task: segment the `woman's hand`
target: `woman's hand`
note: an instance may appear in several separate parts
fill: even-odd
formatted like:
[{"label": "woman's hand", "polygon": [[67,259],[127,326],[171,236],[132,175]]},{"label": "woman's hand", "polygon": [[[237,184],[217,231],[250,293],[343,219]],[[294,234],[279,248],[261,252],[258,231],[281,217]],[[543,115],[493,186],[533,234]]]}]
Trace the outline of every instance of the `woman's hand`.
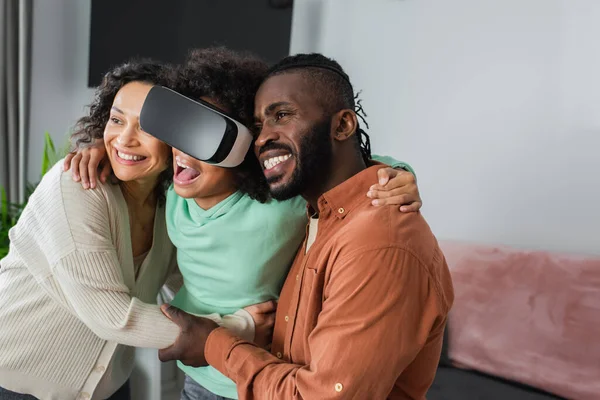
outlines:
[{"label": "woman's hand", "polygon": [[422,202],[416,182],[415,176],[411,172],[386,167],[378,170],[378,175],[379,183],[371,186],[367,195],[369,198],[373,199],[372,204],[375,206],[388,205],[400,205],[400,211],[405,212],[416,212],[421,208]]},{"label": "woman's hand", "polygon": [[271,300],[269,301],[249,306],[243,309],[250,313],[254,321],[255,327],[255,334],[254,343],[260,347],[269,350],[271,345],[277,305],[275,301]]},{"label": "woman's hand", "polygon": [[65,158],[63,167],[64,171],[71,169],[73,180],[77,182],[81,181],[82,186],[86,189],[90,188],[95,189],[97,182],[99,165],[103,165],[99,177],[104,184],[112,171],[112,169],[107,157],[103,139],[97,139],[93,146],[79,149],[68,154]]}]

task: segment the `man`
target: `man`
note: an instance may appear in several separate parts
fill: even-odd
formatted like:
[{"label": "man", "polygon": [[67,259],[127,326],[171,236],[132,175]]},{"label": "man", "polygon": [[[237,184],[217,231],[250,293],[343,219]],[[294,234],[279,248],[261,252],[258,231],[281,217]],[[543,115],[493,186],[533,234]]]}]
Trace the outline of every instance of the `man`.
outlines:
[{"label": "man", "polygon": [[308,201],[310,220],[307,238],[298,253],[282,291],[278,307],[271,353],[246,342],[208,320],[191,316],[171,306],[162,308],[165,314],[181,326],[182,331],[175,345],[158,353],[162,361],[177,359],[192,366],[211,365],[236,382],[240,399],[423,399],[434,377],[441,350],[443,333],[453,296],[450,274],[436,240],[420,213],[401,213],[394,207],[373,207],[364,193],[377,175],[378,166],[367,167],[370,151],[366,134],[359,128],[352,85],[338,63],[318,54],[290,56],[273,67],[257,92],[255,108],[256,130],[256,151],[275,199],[287,199],[300,194]]}]

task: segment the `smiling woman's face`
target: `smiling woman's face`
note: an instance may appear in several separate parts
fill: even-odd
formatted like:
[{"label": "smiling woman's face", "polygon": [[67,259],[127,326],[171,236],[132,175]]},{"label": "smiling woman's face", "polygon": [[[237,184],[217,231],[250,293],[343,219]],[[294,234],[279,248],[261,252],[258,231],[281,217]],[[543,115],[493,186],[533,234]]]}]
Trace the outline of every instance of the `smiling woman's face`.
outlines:
[{"label": "smiling woman's face", "polygon": [[115,97],[104,132],[104,142],[115,176],[122,181],[126,182],[133,181],[146,181],[153,184],[161,173],[169,167],[171,151],[170,147],[142,130],[139,122],[140,114],[144,101],[153,85],[141,82],[132,82],[123,86]]}]

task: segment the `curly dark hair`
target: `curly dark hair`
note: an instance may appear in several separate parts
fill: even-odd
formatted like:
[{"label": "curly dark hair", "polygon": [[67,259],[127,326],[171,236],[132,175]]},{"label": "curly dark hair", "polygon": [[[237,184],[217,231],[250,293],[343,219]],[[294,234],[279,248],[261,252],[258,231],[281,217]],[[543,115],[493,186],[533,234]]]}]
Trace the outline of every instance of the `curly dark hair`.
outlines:
[{"label": "curly dark hair", "polygon": [[[175,78],[174,68],[168,65],[155,62],[151,60],[132,60],[114,68],[105,74],[100,86],[96,89],[93,102],[89,106],[88,114],[78,120],[71,136],[72,146],[76,149],[93,145],[95,140],[103,138],[105,126],[108,121],[115,96],[122,87],[131,82],[143,82],[172,88]],[[172,163],[169,163],[169,167],[160,174],[156,188],[156,194],[160,204],[164,203],[166,190],[172,181],[173,174]]]},{"label": "curly dark hair", "polygon": [[[266,75],[269,65],[252,53],[235,51],[224,47],[212,47],[192,50],[184,64],[180,67],[175,85],[176,91],[192,99],[199,99],[203,97],[209,99],[219,107],[223,109],[224,113],[247,126],[251,126],[253,121],[254,97],[259,85]],[[266,202],[269,198],[269,189],[261,167],[251,147],[244,160],[238,167],[232,168],[234,177],[234,184],[237,190],[262,203]]]}]

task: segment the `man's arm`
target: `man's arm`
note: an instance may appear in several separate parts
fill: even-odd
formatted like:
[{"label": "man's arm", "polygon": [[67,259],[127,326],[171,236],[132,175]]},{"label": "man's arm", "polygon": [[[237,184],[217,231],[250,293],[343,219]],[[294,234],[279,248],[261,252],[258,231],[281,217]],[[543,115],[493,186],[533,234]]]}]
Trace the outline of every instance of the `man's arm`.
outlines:
[{"label": "man's arm", "polygon": [[[236,337],[224,329],[217,329],[210,334],[206,343],[205,356],[209,363],[236,382],[240,399],[336,399],[340,398],[377,399],[387,398],[398,376],[414,359],[424,345],[435,322],[446,310],[440,310],[437,293],[430,281],[428,273],[415,257],[401,249],[389,247],[352,255],[334,266],[325,293],[325,300],[316,327],[308,338],[312,362],[309,366],[288,363]],[[431,380],[434,375],[437,361],[432,359]]]}]

